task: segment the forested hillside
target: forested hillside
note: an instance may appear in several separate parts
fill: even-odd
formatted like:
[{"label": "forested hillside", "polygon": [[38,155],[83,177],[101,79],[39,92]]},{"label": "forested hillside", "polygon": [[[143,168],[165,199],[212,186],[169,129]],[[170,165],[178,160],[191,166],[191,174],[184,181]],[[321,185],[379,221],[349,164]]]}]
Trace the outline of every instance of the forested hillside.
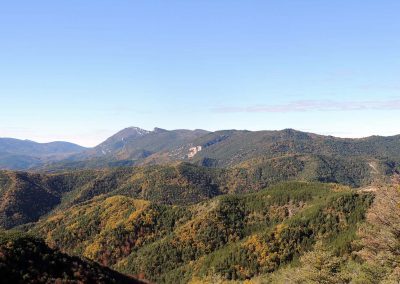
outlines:
[{"label": "forested hillside", "polygon": [[[278,131],[251,131],[227,130],[212,132],[201,130],[171,130],[157,129],[150,131],[137,128],[128,128],[119,132],[94,148],[56,163],[49,163],[40,169],[48,171],[58,171],[68,169],[97,168],[140,165],[168,164],[172,162],[184,161],[208,167],[217,167],[221,168],[234,167],[251,160],[260,158],[269,159],[291,156],[322,157],[322,159],[333,160],[341,163],[348,164],[355,160],[359,161],[366,165],[377,163],[381,165],[387,164],[398,167],[400,160],[400,136],[383,137],[375,136],[359,139],[347,139],[302,132],[290,129]],[[196,152],[193,156],[189,155],[194,146]]]},{"label": "forested hillside", "polygon": [[[383,186],[389,180],[382,175],[385,169],[379,167],[380,174],[355,162],[343,168],[336,165],[333,161],[319,157],[290,156],[273,159],[258,158],[228,169],[202,167],[187,163],[98,170],[69,171],[62,173],[46,174],[3,171],[0,176],[2,228],[16,227],[44,240],[53,250],[44,253],[53,257],[59,249],[69,255],[86,258],[126,274],[160,283],[214,283],[220,281],[242,281],[246,280],[277,283],[307,283],[307,277],[316,277],[314,264],[326,268],[328,283],[374,283],[374,277],[393,279],[398,271],[393,264],[399,254],[394,248],[397,243],[398,192],[396,188]],[[373,179],[383,185],[366,191],[353,188],[354,182],[369,185]],[[18,272],[11,272],[8,261],[4,273],[22,275],[28,273],[24,268]],[[321,256],[321,263],[311,264],[309,259]],[[32,268],[36,275],[48,276],[36,268]],[[375,265],[378,260],[386,266],[381,269]],[[392,233],[390,243],[378,239],[386,238]],[[373,216],[386,216],[387,223]],[[10,252],[9,257],[18,255],[17,250]],[[366,282],[350,282],[364,277]],[[80,273],[93,269],[84,266]],[[375,194],[379,196],[373,204]],[[22,262],[18,267],[26,267]],[[353,268],[360,273],[351,272]],[[309,181],[324,181],[315,183]]]},{"label": "forested hillside", "polygon": [[43,241],[32,236],[18,233],[8,232],[0,232],[0,278],[2,283],[102,283],[106,284],[111,283],[143,283],[133,278],[124,275],[91,261],[81,259],[77,257],[72,257],[59,251],[49,248]]},{"label": "forested hillside", "polygon": [[0,171],[0,228],[29,232],[20,236],[9,232],[1,232],[0,257],[0,271],[5,278],[15,282],[77,281],[102,283],[136,283],[128,275],[158,283],[303,283],[382,283],[389,283],[399,275],[398,230],[399,193],[394,177],[399,176],[399,137],[373,137],[362,139],[344,139],[322,136],[290,130],[253,132],[232,130],[215,132],[159,129],[147,131],[136,128],[128,128],[116,134],[97,147],[72,156],[61,162],[28,172],[7,170]]},{"label": "forested hillside", "polygon": [[[266,274],[252,279],[251,283],[276,283],[280,284],[311,283],[342,283],[391,284],[398,283],[400,278],[400,253],[398,249],[400,244],[399,230],[400,218],[399,210],[400,200],[400,180],[396,176],[390,185],[379,185],[373,189],[374,201],[367,213],[365,222],[361,222],[356,231],[356,238],[350,246],[351,252],[347,257],[342,257],[333,246],[326,246],[321,242],[317,242],[312,250],[301,256],[298,263],[289,265],[271,274]],[[220,280],[216,277],[211,279],[210,283]]]},{"label": "forested hillside", "polygon": [[206,278],[215,274],[227,280],[245,280],[267,272],[272,272],[293,261],[312,248],[317,241],[321,241],[335,248],[336,253],[345,256],[351,252],[351,242],[355,237],[357,225],[363,220],[366,211],[373,200],[372,195],[356,193],[351,189],[335,185],[304,183],[285,183],[256,193],[224,196],[190,206],[179,206],[163,205],[122,196],[105,197],[101,196],[63,211],[56,212],[38,222],[31,232],[46,239],[46,242],[71,254],[83,256],[114,268],[126,274],[135,275],[161,283],[186,283],[191,280]]},{"label": "forested hillside", "polygon": [[398,161],[400,157],[400,136],[384,137],[375,136],[359,139],[347,139],[302,132],[290,129],[279,131],[239,131],[235,130],[227,131],[219,131],[208,134],[194,141],[193,144],[203,146],[203,150],[198,153],[193,160],[200,161],[207,159],[215,160],[216,165],[220,167],[232,166],[247,160],[261,156],[270,158],[284,155],[303,154],[308,154],[325,156],[335,158],[344,158],[391,159]]},{"label": "forested hillside", "polygon": [[192,204],[224,194],[254,192],[279,182],[292,180],[303,181],[331,182],[356,187],[368,185],[375,179],[387,179],[387,175],[395,171],[390,165],[375,163],[374,169],[362,160],[355,160],[335,159],[318,156],[287,156],[273,159],[258,158],[243,163],[233,168],[222,169],[218,168],[209,168],[186,163],[178,163],[167,165],[160,165],[97,170],[78,170],[54,174],[43,174],[6,171],[0,172],[0,227],[9,228],[36,221],[42,216],[57,208],[68,208],[72,205],[87,201],[94,197],[103,194],[109,196],[120,195],[147,200],[162,204]]},{"label": "forested hillside", "polygon": [[181,151],[194,140],[204,135],[209,132],[202,130],[168,130],[156,128],[152,131],[145,130],[135,127],[130,127],[120,131],[97,146],[82,153],[70,157],[61,162],[49,165],[44,168],[49,170],[83,168],[98,168],[136,165],[148,159],[150,160],[155,159],[155,164],[159,164],[179,160],[185,160],[187,153]]}]

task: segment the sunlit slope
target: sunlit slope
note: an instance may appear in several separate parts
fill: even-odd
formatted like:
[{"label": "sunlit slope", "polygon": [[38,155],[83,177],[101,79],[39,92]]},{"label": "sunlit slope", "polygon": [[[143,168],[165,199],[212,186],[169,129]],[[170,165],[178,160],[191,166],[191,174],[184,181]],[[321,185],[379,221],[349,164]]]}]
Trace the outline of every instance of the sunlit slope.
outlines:
[{"label": "sunlit slope", "polygon": [[224,194],[253,192],[276,183],[293,180],[327,182],[337,183],[356,187],[366,185],[378,178],[383,178],[394,169],[387,165],[371,162],[374,167],[362,160],[336,159],[318,156],[289,155],[270,159],[263,157],[256,158],[242,163],[232,168],[223,169],[203,167],[188,163],[176,163],[168,165],[159,165],[97,170],[78,170],[55,174],[41,174],[6,171],[0,171],[0,227],[9,228],[36,221],[42,216],[58,208],[68,208],[72,205],[81,203],[102,194],[109,196],[122,195],[138,199],[142,199],[164,204],[176,204],[181,205],[197,203]]},{"label": "sunlit slope", "polygon": [[336,242],[340,253],[347,253],[349,241],[354,238],[355,226],[363,220],[365,211],[372,199],[369,194],[359,194],[348,188],[330,184],[293,182],[281,184],[256,193],[223,196],[190,206],[163,205],[124,196],[100,197],[53,214],[41,220],[31,231],[43,238],[52,246],[57,247],[70,253],[80,255],[110,266],[126,274],[139,275],[159,283],[184,283],[195,277],[206,277],[208,272],[213,271],[228,279],[244,279],[275,270],[283,264],[288,263],[309,249],[319,239],[329,242]]}]

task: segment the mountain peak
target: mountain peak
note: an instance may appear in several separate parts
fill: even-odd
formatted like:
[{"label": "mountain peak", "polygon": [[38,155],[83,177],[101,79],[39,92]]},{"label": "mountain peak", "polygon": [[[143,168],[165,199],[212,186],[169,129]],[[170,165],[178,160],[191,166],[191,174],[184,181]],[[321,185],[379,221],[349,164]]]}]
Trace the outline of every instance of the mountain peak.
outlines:
[{"label": "mountain peak", "polygon": [[136,127],[128,127],[118,132],[111,137],[112,139],[113,137],[119,140],[120,139],[124,139],[134,137],[138,137],[143,136],[150,133],[150,131]]},{"label": "mountain peak", "polygon": [[136,127],[128,127],[118,132],[94,148],[95,152],[99,152],[103,155],[110,153],[117,149],[123,148],[125,144],[129,141],[137,139],[146,135],[150,133],[150,131],[146,130]]},{"label": "mountain peak", "polygon": [[127,128],[126,128],[123,130],[122,131],[126,130],[124,131],[128,132],[135,133],[142,136],[150,133],[150,131],[137,127],[132,126]]},{"label": "mountain peak", "polygon": [[168,130],[156,127],[155,127],[153,131],[154,132],[156,133],[167,132]]}]

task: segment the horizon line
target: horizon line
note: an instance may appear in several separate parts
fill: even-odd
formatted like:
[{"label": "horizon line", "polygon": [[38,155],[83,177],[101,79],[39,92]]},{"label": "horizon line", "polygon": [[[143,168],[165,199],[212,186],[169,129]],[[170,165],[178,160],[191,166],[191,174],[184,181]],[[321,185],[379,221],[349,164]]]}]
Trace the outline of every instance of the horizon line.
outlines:
[{"label": "horizon line", "polygon": [[96,144],[92,146],[85,146],[79,143],[72,142],[71,140],[58,140],[60,139],[52,140],[33,140],[29,138],[21,138],[5,136],[0,136],[0,139],[12,139],[22,141],[31,142],[39,144],[62,143],[68,143],[76,145],[85,148],[94,148],[104,142],[109,138],[126,129],[133,129],[131,128],[147,131],[150,133],[155,131],[156,129],[160,129],[168,131],[186,130],[191,131],[206,131],[209,133],[213,133],[223,131],[237,131],[260,132],[281,132],[287,130],[291,130],[308,134],[335,138],[340,139],[355,139],[353,140],[365,139],[373,137],[380,137],[384,138],[393,137],[400,135],[400,133],[391,135],[371,134],[360,136],[342,136],[338,133],[322,132],[314,131],[303,129],[304,130],[289,127],[280,129],[259,129],[255,130],[245,129],[239,129],[233,128],[227,129],[209,130],[201,128],[192,129],[186,128],[182,128],[170,129],[158,127],[154,127],[152,131],[144,128],[133,126],[129,126],[115,132],[111,135]]}]

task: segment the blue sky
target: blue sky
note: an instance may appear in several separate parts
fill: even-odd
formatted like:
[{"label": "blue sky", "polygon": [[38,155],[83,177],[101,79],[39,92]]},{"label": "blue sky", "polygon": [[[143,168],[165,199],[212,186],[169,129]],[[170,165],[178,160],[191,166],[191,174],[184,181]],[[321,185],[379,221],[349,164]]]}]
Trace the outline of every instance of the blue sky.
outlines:
[{"label": "blue sky", "polygon": [[318,133],[347,137],[359,137],[376,134],[383,135],[399,134],[400,96],[400,0],[346,0],[324,1],[318,0],[240,1],[236,0],[124,1],[115,0],[21,1],[3,1],[0,5],[0,136],[28,139],[39,141],[66,140],[88,146],[93,146],[120,129],[131,125],[149,129],[155,128],[248,129],[252,130],[294,128]]}]

